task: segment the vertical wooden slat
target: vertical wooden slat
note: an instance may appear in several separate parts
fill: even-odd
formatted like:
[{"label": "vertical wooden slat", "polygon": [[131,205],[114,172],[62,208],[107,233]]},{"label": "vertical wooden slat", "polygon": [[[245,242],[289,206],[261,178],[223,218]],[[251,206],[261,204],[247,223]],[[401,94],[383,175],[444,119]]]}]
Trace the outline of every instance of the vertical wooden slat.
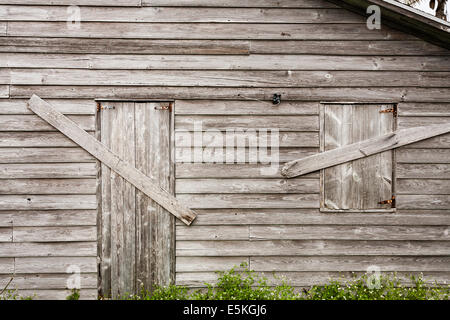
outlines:
[{"label": "vertical wooden slat", "polygon": [[[387,200],[391,198],[394,192],[393,187],[393,164],[395,163],[393,158],[394,150],[389,150],[379,154],[380,168],[380,197],[379,201]],[[380,124],[380,135],[386,134],[395,131],[394,125],[395,119],[393,113],[378,113],[381,119]],[[381,105],[379,109],[382,110],[385,110],[393,107],[390,105]]]},{"label": "vertical wooden slat", "polygon": [[[102,163],[101,168],[101,192],[102,196],[101,201],[101,252],[97,253],[100,255],[100,269],[101,285],[99,294],[108,297],[111,295],[111,169]],[[110,112],[100,112],[99,116],[101,120],[101,141],[106,147],[111,148],[111,139]]]}]

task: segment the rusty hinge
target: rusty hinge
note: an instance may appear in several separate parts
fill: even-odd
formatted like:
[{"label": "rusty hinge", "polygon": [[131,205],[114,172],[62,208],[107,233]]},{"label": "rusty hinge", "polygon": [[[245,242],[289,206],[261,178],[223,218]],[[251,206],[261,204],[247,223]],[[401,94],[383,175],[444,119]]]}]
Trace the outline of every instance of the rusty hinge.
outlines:
[{"label": "rusty hinge", "polygon": [[398,116],[397,115],[397,107],[395,106],[392,108],[381,110],[380,109],[379,113],[393,113],[394,117]]},{"label": "rusty hinge", "polygon": [[115,109],[115,107],[113,106],[102,106],[101,103],[97,103],[97,112],[101,111],[99,110],[111,109]]},{"label": "rusty hinge", "polygon": [[153,109],[158,110],[169,110],[169,112],[172,112],[172,103],[167,104],[169,105],[159,106],[158,106]]},{"label": "rusty hinge", "polygon": [[379,204],[391,204],[393,208],[394,206],[395,208],[395,196],[392,196],[392,198],[388,200],[384,200],[377,203]]}]

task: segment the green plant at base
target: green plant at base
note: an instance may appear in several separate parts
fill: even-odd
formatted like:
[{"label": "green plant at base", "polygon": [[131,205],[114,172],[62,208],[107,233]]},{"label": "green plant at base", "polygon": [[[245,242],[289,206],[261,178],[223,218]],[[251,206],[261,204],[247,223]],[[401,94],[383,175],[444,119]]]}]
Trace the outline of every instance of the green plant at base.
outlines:
[{"label": "green plant at base", "polygon": [[71,290],[71,294],[66,297],[66,300],[79,300],[80,296],[80,290],[75,288]]}]

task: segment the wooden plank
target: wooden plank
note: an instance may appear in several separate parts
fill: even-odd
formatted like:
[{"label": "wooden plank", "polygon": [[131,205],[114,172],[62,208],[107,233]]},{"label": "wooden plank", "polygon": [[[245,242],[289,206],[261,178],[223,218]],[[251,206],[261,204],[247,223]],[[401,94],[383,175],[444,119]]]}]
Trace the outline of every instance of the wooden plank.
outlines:
[{"label": "wooden plank", "polygon": [[94,158],[84,150],[80,148],[0,148],[0,163],[4,164],[6,163],[11,164],[28,163],[50,163],[54,162],[63,163],[72,163],[76,162],[80,163],[85,162],[93,162]]},{"label": "wooden plank", "polygon": [[23,257],[21,258],[15,258],[15,269],[17,274],[30,274],[37,273],[41,274],[52,273],[66,273],[69,267],[75,265],[79,267],[81,273],[95,273],[97,270],[97,266],[96,257]]},{"label": "wooden plank", "polygon": [[89,241],[96,241],[96,226],[84,226],[80,227],[76,226],[52,227],[18,227],[14,226],[13,239],[14,242],[66,242]]},{"label": "wooden plank", "polygon": [[11,213],[14,227],[34,227],[39,226],[43,227],[68,226],[96,226],[96,212],[93,210],[59,210],[43,211],[35,210],[33,211],[12,211]]},{"label": "wooden plank", "polygon": [[33,96],[30,100],[30,108],[36,113],[74,141],[79,144],[89,152],[116,172],[127,179],[127,180],[160,204],[170,212],[175,215],[187,224],[190,224],[195,218],[195,213],[179,204],[175,198],[167,192],[160,188],[154,187],[154,182],[143,175],[136,169],[130,166],[111,152],[102,144],[93,138],[86,132],[69,119],[57,112],[47,103],[37,96]]},{"label": "wooden plank", "polygon": [[402,195],[404,194],[396,196],[396,206],[400,209],[450,209],[450,199],[449,195]]},{"label": "wooden plank", "polygon": [[[269,23],[273,24],[286,23],[296,24],[301,23],[361,23],[362,17],[346,10],[339,8],[304,8],[300,9],[292,8],[269,8],[262,10],[258,8],[237,8],[163,7],[154,8],[146,7],[85,7],[82,11],[82,22],[129,22],[174,23]],[[67,8],[62,6],[36,6],[28,7],[25,11],[22,6],[4,5],[0,7],[0,20],[7,21],[40,21],[65,22],[68,18]],[[281,22],[279,16],[283,17]]]},{"label": "wooden plank", "polygon": [[[0,115],[0,125],[1,131],[54,131],[55,129],[47,123],[35,115]],[[83,130],[92,131],[94,130],[94,118],[91,116],[75,116],[73,115],[68,117],[77,123]]]},{"label": "wooden plank", "polygon": [[428,179],[397,179],[397,194],[428,194],[432,195],[443,194],[450,194],[450,180]]},{"label": "wooden plank", "polygon": [[[164,70],[268,70],[276,71],[280,70],[325,71],[347,71],[351,70],[360,71],[449,71],[450,56],[397,56],[393,57],[379,56],[334,55],[266,54],[236,55],[225,54],[219,55],[207,55],[177,54],[168,50],[166,54],[146,54],[133,52],[116,54],[59,54],[47,53],[43,54],[37,53],[0,53],[0,66],[6,68],[45,68],[76,69],[149,70],[153,69]],[[9,79],[9,71],[6,71],[4,81]],[[83,39],[79,39],[79,46],[83,45]],[[0,51],[7,51],[5,47],[0,47]]]},{"label": "wooden plank", "polygon": [[[65,300],[68,296],[72,294],[71,290],[58,289],[48,290],[40,290],[36,289],[30,290],[23,289],[19,291],[20,295],[25,297],[32,296],[34,300]],[[83,289],[83,287],[80,291],[80,300],[98,300],[98,289]]]},{"label": "wooden plank", "polygon": [[75,53],[112,54],[136,54],[159,55],[229,55],[248,55],[250,46],[248,41],[242,40],[163,40],[141,39],[137,40],[133,39],[104,39],[100,38],[96,39],[82,38],[50,38],[28,37],[8,37],[1,38],[0,45],[0,52],[12,52],[17,53],[21,52],[32,53],[60,53],[71,54]]},{"label": "wooden plank", "polygon": [[0,227],[12,227],[13,225],[13,214],[9,212],[0,212]]},{"label": "wooden plank", "polygon": [[9,242],[13,241],[13,228],[11,227],[0,227],[0,243],[3,242]]},{"label": "wooden plank", "polygon": [[[176,179],[187,178],[233,178],[237,179],[244,178],[284,178],[281,174],[281,167],[276,163],[268,165],[260,164],[227,164],[205,163],[176,163]],[[312,173],[301,177],[304,178],[318,178],[318,173]]]},{"label": "wooden plank", "polygon": [[[237,131],[235,132],[229,132],[223,131],[219,132],[215,131],[207,131],[202,134],[201,139],[196,139],[195,132],[183,131],[175,132],[175,147],[204,147],[208,148],[215,147],[226,147],[226,143],[227,139],[231,139],[231,141],[245,141],[247,146],[249,138],[256,137],[256,145],[259,146],[267,144],[267,141],[271,141],[272,132],[256,132],[254,135],[247,133]],[[278,136],[277,140],[280,148],[289,147],[319,147],[319,136],[318,132],[275,132]],[[3,136],[0,132],[0,138]]]},{"label": "wooden plank", "polygon": [[243,262],[247,262],[248,265],[250,260],[246,257],[177,257],[176,269],[177,273],[184,272],[202,272],[214,270],[217,271],[227,271],[232,268],[238,266]]},{"label": "wooden plank", "polygon": [[413,149],[399,148],[396,153],[397,161],[400,163],[428,163],[433,164],[446,163],[450,163],[450,149]]},{"label": "wooden plank", "polygon": [[[221,148],[207,147],[202,149],[198,148],[176,148],[176,162],[181,163],[198,162],[201,156],[202,161],[206,163],[215,163],[213,162],[224,163],[233,161],[236,162],[245,162],[256,163],[254,162],[266,163],[270,162],[272,165],[267,165],[269,173],[260,170],[260,175],[273,175],[278,169],[278,162],[285,162],[317,154],[318,150],[317,148],[279,148],[277,155],[276,148],[267,148],[267,153],[258,148],[237,148],[234,150],[231,148]],[[273,150],[275,154],[270,154],[271,150]]]},{"label": "wooden plank", "polygon": [[214,241],[223,240],[249,240],[249,226],[196,226],[192,228],[187,229],[182,226],[178,226],[176,229],[176,237],[177,241],[186,240],[210,240]]},{"label": "wooden plank", "polygon": [[319,193],[319,179],[292,179],[288,180],[274,179],[177,179],[176,184],[176,195],[186,193],[244,193],[299,193]]},{"label": "wooden plank", "polygon": [[319,204],[319,194],[179,194],[177,198],[185,202],[190,204],[192,208],[200,209],[215,208],[316,208]]},{"label": "wooden plank", "polygon": [[393,57],[398,56],[415,56],[450,55],[449,51],[444,48],[443,48],[418,39],[414,40],[400,41],[395,40],[383,41],[346,40],[338,41],[317,41],[307,40],[303,41],[281,40],[254,40],[250,41],[250,48],[251,53],[260,54],[316,54],[321,55],[325,52],[331,55],[385,55]]},{"label": "wooden plank", "polygon": [[47,1],[41,0],[0,0],[0,4],[6,4],[29,5],[43,5],[66,6],[74,5],[81,6],[125,6],[123,7],[132,6],[141,6],[140,0],[117,0],[113,2],[106,0],[51,0],[51,4]]},{"label": "wooden plank", "polygon": [[435,149],[450,148],[450,134],[445,134],[439,136],[428,139],[423,140],[409,145],[405,148],[422,148],[427,149],[425,148]]},{"label": "wooden plank", "polygon": [[82,242],[60,243],[39,243],[2,243],[0,253],[0,257],[13,257],[17,258],[22,257],[53,257],[64,256],[79,257],[96,256],[96,242]]},{"label": "wooden plank", "polygon": [[14,272],[14,258],[0,258],[0,274],[13,274]]},{"label": "wooden plank", "polygon": [[274,92],[281,93],[283,101],[295,100],[312,101],[328,101],[339,102],[356,101],[369,103],[374,101],[390,103],[394,101],[421,102],[441,102],[448,103],[450,96],[450,88],[391,88],[385,87],[367,88],[352,88],[352,90],[343,92],[342,88],[243,88],[203,87],[199,88],[189,87],[172,87],[156,86],[152,87],[112,86],[77,86],[77,90],[73,90],[73,86],[19,86],[11,85],[11,96],[15,98],[29,98],[34,94],[47,98],[83,98],[92,99],[99,97],[106,99],[124,99],[133,100],[140,99],[165,101],[170,97],[174,99],[192,99],[255,100],[272,101]]},{"label": "wooden plank", "polygon": [[446,226],[360,226],[291,226],[250,226],[250,239],[253,240],[377,240],[449,240],[448,227]]},{"label": "wooden plank", "polygon": [[124,22],[120,23],[96,22],[85,22],[80,25],[80,29],[66,29],[66,22],[14,22],[8,22],[8,36],[64,37],[89,38],[111,38],[176,39],[239,40],[257,39],[262,40],[279,40],[283,39],[294,40],[346,40],[350,38],[357,40],[414,40],[414,37],[401,32],[385,28],[381,30],[368,30],[365,23],[357,24],[276,24],[268,26],[267,24],[258,24],[228,23],[224,26],[207,23],[171,23],[167,24],[161,23],[138,23]]},{"label": "wooden plank", "polygon": [[10,89],[9,85],[0,85],[0,98],[9,98],[10,94],[8,93],[10,93]]},{"label": "wooden plank", "polygon": [[[192,131],[199,128],[203,130],[211,129],[222,130],[226,130],[232,128],[251,129],[277,129],[280,131],[318,131],[318,116],[298,116],[294,117],[286,116],[263,116],[259,117],[243,115],[241,116],[214,116],[214,117],[202,115],[182,116],[180,115],[175,118],[175,125],[176,131]],[[194,126],[196,123],[201,125]]]},{"label": "wooden plank", "polygon": [[63,163],[65,164],[57,163],[42,163],[38,165],[28,164],[0,164],[0,179],[9,179],[13,178],[22,179],[38,179],[51,177],[56,179],[71,178],[95,178],[95,163],[91,162],[92,163]]},{"label": "wooden plank", "polygon": [[318,104],[314,102],[294,101],[283,101],[280,105],[275,105],[268,101],[260,101],[238,100],[233,101],[215,100],[176,100],[175,115],[292,115],[318,115]]},{"label": "wooden plank", "polygon": [[450,164],[432,164],[434,163],[426,164],[416,164],[398,163],[396,169],[397,176],[399,179],[402,178],[421,179],[419,178],[436,179],[450,179]]},{"label": "wooden plank", "polygon": [[96,209],[95,195],[0,195],[0,210],[60,210],[70,209],[68,210],[77,209]]},{"label": "wooden plank", "polygon": [[0,35],[5,36],[7,35],[7,24],[6,22],[2,22],[1,24],[0,22]]},{"label": "wooden plank", "polygon": [[387,226],[424,225],[426,226],[433,225],[441,226],[450,224],[450,218],[446,210],[400,210],[400,213],[359,213],[355,212],[347,213],[322,213],[317,209],[285,209],[207,209],[197,210],[198,216],[196,222],[196,226],[210,225],[217,225],[221,226],[226,225],[342,225],[363,226],[374,225]]},{"label": "wooden plank", "polygon": [[336,8],[336,5],[322,0],[254,0],[250,1],[248,0],[231,0],[226,2],[219,0],[154,0],[142,0],[142,6],[151,6],[155,7],[159,6],[190,7],[251,7],[261,8],[270,7],[295,8]]},{"label": "wooden plank", "polygon": [[56,132],[38,132],[34,131],[32,132],[0,132],[0,147],[75,147],[78,146],[69,139],[60,133]]},{"label": "wooden plank", "polygon": [[256,271],[298,271],[307,272],[311,271],[322,272],[330,272],[361,271],[366,272],[368,266],[373,265],[379,266],[383,272],[405,271],[412,272],[449,271],[449,257],[441,256],[443,257],[410,257],[380,256],[352,256],[342,257],[328,256],[312,257],[290,256],[284,257],[250,257],[250,264],[251,268]]},{"label": "wooden plank", "polygon": [[431,71],[427,72],[380,71],[374,72],[356,71],[264,71],[204,70],[200,71],[182,70],[171,71],[149,70],[132,70],[125,72],[117,70],[54,69],[11,69],[9,78],[2,82],[14,85],[40,85],[44,83],[51,85],[105,85],[148,86],[183,86],[194,87],[199,86],[232,87],[341,87],[343,82],[348,87],[397,87],[401,78],[402,87],[449,87],[448,80],[450,72]]},{"label": "wooden plank", "polygon": [[[283,167],[282,172],[286,177],[293,177],[325,168],[345,162],[362,158],[374,154],[399,147],[408,144],[445,133],[450,132],[450,126],[443,124],[438,125],[426,126],[399,130],[392,133],[386,134],[379,137],[369,139],[340,148],[329,151],[303,159],[300,159],[287,164]],[[400,159],[403,158],[399,155],[398,161],[405,162]]]},{"label": "wooden plank", "polygon": [[412,117],[414,116],[409,116],[407,117],[399,117],[398,120],[398,126],[400,129],[405,128],[418,127],[428,125],[446,124],[450,123],[450,117],[440,116],[442,117],[430,117],[420,116]]},{"label": "wooden plank", "polygon": [[10,179],[0,185],[0,194],[17,194],[15,195],[24,194],[95,194],[95,179]]},{"label": "wooden plank", "polygon": [[[15,275],[13,280],[11,283],[9,288],[14,289],[29,289],[66,289],[69,278],[70,280],[71,273],[65,274],[33,274]],[[96,288],[96,273],[85,273],[80,275],[81,288],[89,289]],[[2,286],[6,284],[5,282],[9,281],[8,276],[4,276],[0,281],[0,285]]]},{"label": "wooden plank", "polygon": [[[70,99],[50,99],[49,102],[55,105],[55,109],[60,112],[67,115],[93,115],[95,111],[95,104],[92,100]],[[27,100],[23,99],[0,99],[0,114],[29,115],[33,114],[33,112],[27,108]]]},{"label": "wooden plank", "polygon": [[277,240],[265,241],[177,241],[177,256],[284,256],[288,255],[317,256],[329,255],[342,256],[360,256],[362,255],[373,256],[385,255],[408,256],[414,255],[421,256],[448,256],[448,241],[373,241],[319,240]]},{"label": "wooden plank", "polygon": [[430,104],[432,103],[398,103],[398,113],[400,117],[410,116],[431,117],[450,117],[450,104],[448,103]]}]

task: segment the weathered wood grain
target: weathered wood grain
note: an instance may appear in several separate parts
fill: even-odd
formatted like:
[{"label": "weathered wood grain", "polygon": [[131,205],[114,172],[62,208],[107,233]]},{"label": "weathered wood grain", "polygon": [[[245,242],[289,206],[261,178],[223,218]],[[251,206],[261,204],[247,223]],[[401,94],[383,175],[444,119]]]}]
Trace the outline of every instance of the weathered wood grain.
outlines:
[{"label": "weathered wood grain", "polygon": [[397,178],[410,178],[419,179],[423,178],[427,179],[450,179],[450,164],[436,164],[430,163],[424,164],[420,163],[416,164],[404,163],[399,163],[396,168]]},{"label": "weathered wood grain", "polygon": [[95,163],[91,162],[92,163],[41,163],[37,165],[25,163],[23,164],[18,163],[6,164],[0,164],[0,179],[9,179],[13,178],[20,179],[31,179],[52,178],[56,179],[71,178],[95,178]]},{"label": "weathered wood grain", "polygon": [[430,179],[397,179],[397,194],[421,194],[423,195],[428,194],[432,195],[445,194],[450,195],[450,180]]},{"label": "weathered wood grain", "polygon": [[13,274],[14,272],[14,258],[0,258],[0,274]]},{"label": "weathered wood grain", "polygon": [[[200,135],[196,136],[195,132],[183,131],[179,131],[175,132],[175,147],[204,147],[208,148],[213,147],[226,147],[226,141],[244,141],[247,146],[249,145],[249,139],[253,139],[257,142],[252,141],[253,145],[258,146],[264,145],[270,143],[272,135],[271,131],[265,132],[257,131],[252,134],[250,130],[246,132],[241,131],[231,132],[213,130],[215,131],[207,131]],[[278,141],[279,147],[319,147],[319,136],[318,132],[272,132],[278,136]],[[0,132],[0,138],[2,135]]]},{"label": "weathered wood grain", "polygon": [[177,100],[176,103],[175,114],[178,115],[253,115],[288,115],[292,116],[303,115],[318,115],[318,103],[299,101],[292,101],[283,102],[278,105],[274,105],[268,101],[260,101],[238,100],[234,101],[226,100]]},{"label": "weathered wood grain", "polygon": [[312,256],[334,255],[347,256],[362,255],[373,256],[384,255],[409,256],[413,255],[424,256],[448,256],[447,241],[359,241],[331,240],[327,241],[319,240],[274,240],[272,241],[177,241],[177,256],[266,256],[280,256],[293,255]]},{"label": "weathered wood grain", "polygon": [[[55,129],[50,125],[35,115],[0,115],[0,130],[5,131],[54,131]],[[68,117],[77,123],[83,130],[92,131],[94,130],[94,118],[91,116],[83,116],[73,115]]]},{"label": "weathered wood grain", "polygon": [[[290,23],[294,24],[303,23],[360,23],[365,20],[360,16],[340,8],[305,8],[301,9],[291,8],[269,8],[265,9],[255,8],[239,8],[163,7],[154,8],[148,7],[112,7],[102,6],[100,7],[84,7],[81,16],[82,22],[129,22],[174,23],[268,23],[274,24],[285,23]],[[62,6],[32,6],[24,10],[22,6],[2,5],[0,9],[0,20],[7,21],[40,21],[65,22],[68,18],[67,8]],[[283,19],[279,20],[281,15]]]},{"label": "weathered wood grain", "polygon": [[450,117],[450,103],[429,104],[431,103],[398,103],[398,113],[400,117],[410,116],[429,117]]},{"label": "weathered wood grain", "polygon": [[398,129],[417,127],[428,125],[449,124],[450,122],[450,117],[445,117],[447,116],[443,115],[439,117],[414,116],[402,117],[398,117]]},{"label": "weathered wood grain", "polygon": [[396,204],[399,209],[450,209],[450,197],[448,194],[444,195],[410,195],[402,194],[397,196],[396,200]]},{"label": "weathered wood grain", "polygon": [[355,212],[347,213],[325,213],[319,212],[319,209],[290,209],[285,208],[281,209],[205,209],[197,210],[198,216],[198,220],[196,220],[196,226],[209,225],[215,225],[219,226],[228,225],[337,225],[370,226],[375,225],[386,226],[425,225],[423,226],[434,225],[441,226],[450,224],[450,218],[445,210],[398,210],[396,214],[392,213],[359,213]]},{"label": "weathered wood grain", "polygon": [[[170,49],[165,55],[152,54],[152,55],[139,53],[103,54],[67,54],[11,53],[0,53],[0,66],[6,68],[42,68],[78,69],[145,70],[154,69],[163,70],[167,69],[176,70],[260,70],[320,71],[346,71],[350,70],[361,71],[449,71],[449,56],[397,56],[393,57],[379,56],[353,56],[331,55],[265,54],[237,55],[209,55],[175,54]],[[9,83],[10,71],[5,69],[2,81]],[[5,47],[0,47],[0,51],[7,51]],[[79,40],[79,46],[83,45],[83,40]]]},{"label": "weathered wood grain", "polygon": [[0,195],[0,210],[63,210],[70,209],[68,210],[81,209],[79,210],[88,209],[96,209],[96,204],[95,195]]},{"label": "weathered wood grain", "polygon": [[17,274],[34,274],[57,273],[66,273],[69,267],[75,265],[79,267],[81,273],[95,273],[97,269],[96,257],[27,257],[15,258],[15,270]]},{"label": "weathered wood grain", "polygon": [[199,55],[249,55],[249,42],[244,40],[163,40],[141,39],[137,40],[133,39],[105,39],[99,38],[95,39],[83,38],[51,38],[29,37],[10,37],[2,37],[0,43],[0,52],[53,53],[64,53],[69,54],[73,53],[114,54],[132,54],[145,54],[158,55],[162,54],[173,55],[177,54],[180,55],[186,54],[191,55],[201,54]]},{"label": "weathered wood grain", "polygon": [[284,193],[319,193],[319,183],[318,179],[282,179],[284,180],[276,179],[177,179],[176,184],[176,195],[186,193],[243,193],[241,194],[250,193]]},{"label": "weathered wood grain", "polygon": [[0,227],[0,243],[3,242],[9,242],[13,241],[13,228],[11,227]]},{"label": "weathered wood grain", "polygon": [[[266,165],[264,164],[251,164],[247,163],[243,164],[227,164],[205,163],[176,163],[176,178],[233,178],[239,179],[242,178],[284,178],[281,174],[281,164],[275,163]],[[317,178],[319,177],[318,173],[313,173],[302,176],[302,178]]]},{"label": "weathered wood grain", "polygon": [[406,40],[400,41],[396,40],[380,41],[372,40],[368,41],[360,40],[344,41],[346,40],[322,41],[318,41],[308,40],[304,41],[278,40],[254,40],[250,41],[250,52],[260,54],[316,54],[320,55],[325,52],[331,55],[371,55],[406,56],[439,55],[450,55],[449,51],[445,49],[417,39],[415,40]]},{"label": "weathered wood grain", "polygon": [[435,164],[446,163],[450,163],[450,149],[413,149],[401,148],[396,151],[397,162],[402,163],[417,163],[417,164],[421,163],[425,164],[426,163]]},{"label": "weathered wood grain", "polygon": [[176,131],[188,131],[213,129],[222,130],[226,130],[231,128],[250,129],[265,129],[270,131],[270,129],[276,129],[280,131],[318,131],[318,116],[297,116],[293,117],[287,116],[265,116],[259,117],[243,115],[239,116],[216,116],[194,115],[190,116],[180,115],[175,118]]},{"label": "weathered wood grain", "polygon": [[140,99],[165,101],[169,98],[174,99],[195,99],[254,100],[262,100],[270,103],[275,92],[281,94],[283,101],[295,100],[312,101],[326,101],[341,102],[355,101],[373,103],[373,101],[391,103],[395,101],[420,102],[441,102],[448,103],[450,96],[450,88],[391,88],[387,87],[365,88],[354,88],[343,95],[342,88],[237,88],[182,87],[146,86],[141,87],[125,86],[77,86],[75,91],[73,86],[23,86],[11,85],[10,92],[12,98],[29,98],[34,94],[47,98],[65,98],[92,99],[99,97],[106,99],[126,99],[130,100]]},{"label": "weathered wood grain", "polygon": [[38,226],[42,227],[69,226],[96,226],[96,212],[93,210],[58,210],[42,211],[38,210],[28,211],[16,211],[11,211],[12,220],[14,224],[14,227],[34,227]]},{"label": "weathered wood grain", "polygon": [[10,179],[0,184],[0,194],[13,194],[17,195],[22,194],[95,194],[95,179]]},{"label": "weathered wood grain", "polygon": [[[35,289],[31,290],[19,289],[20,295],[27,297],[32,295],[34,300],[65,300],[73,291],[68,289],[63,289],[43,290]],[[80,300],[98,300],[98,293],[97,289],[83,289],[83,287],[80,291]]]},{"label": "weathered wood grain", "polygon": [[83,242],[61,243],[39,243],[2,243],[0,253],[0,257],[44,257],[51,256],[55,257],[62,256],[83,257],[92,256],[96,256],[96,242]]},{"label": "weathered wood grain", "polygon": [[60,163],[73,163],[94,162],[94,158],[84,150],[80,148],[33,148],[0,148],[0,163],[4,164],[6,163],[10,164],[29,163],[51,163],[55,162]]},{"label": "weathered wood grain", "polygon": [[220,87],[254,87],[258,88],[267,87],[341,87],[343,82],[348,87],[397,87],[400,78],[404,87],[449,87],[448,80],[450,72],[424,72],[380,71],[376,72],[356,71],[223,71],[210,70],[200,71],[179,70],[175,71],[143,70],[131,70],[125,73],[117,70],[53,69],[11,69],[10,75],[2,82],[14,85],[40,85],[44,83],[50,85],[114,85],[137,86],[176,86],[201,87],[205,86]]},{"label": "weathered wood grain", "polygon": [[189,224],[195,219],[195,213],[179,204],[175,198],[164,190],[155,186],[153,181],[147,178],[136,169],[118,157],[77,125],[69,119],[56,111],[47,103],[38,97],[34,95],[30,101],[30,108],[39,115],[64,134],[68,136],[75,142],[82,145],[88,152],[94,155],[120,175],[125,177],[131,183],[167,209],[171,213],[175,215],[182,220]]},{"label": "weathered wood grain", "polygon": [[249,226],[196,226],[188,229],[178,226],[176,230],[176,237],[177,241],[188,240],[192,241],[199,240],[210,240],[214,241],[221,240],[249,240]]},{"label": "weathered wood grain", "polygon": [[10,90],[9,92],[10,89],[8,85],[0,85],[0,98],[9,98],[10,94],[9,95]]},{"label": "weathered wood grain", "polygon": [[0,227],[12,227],[13,225],[13,214],[9,212],[0,212]]},{"label": "weathered wood grain", "polygon": [[222,271],[226,271],[245,262],[249,264],[249,257],[177,257],[177,261],[176,268],[177,273],[184,272],[206,272],[211,270]]},{"label": "weathered wood grain", "polygon": [[445,240],[449,240],[448,226],[420,226],[422,227],[414,226],[356,226],[358,227],[350,226],[250,226],[250,239],[255,240],[348,240]]},{"label": "weathered wood grain", "polygon": [[185,203],[189,203],[192,208],[200,209],[215,208],[316,208],[319,204],[319,194],[180,194],[176,197]]},{"label": "weathered wood grain", "polygon": [[44,5],[67,6],[71,5],[86,6],[125,6],[123,7],[132,6],[141,6],[141,0],[117,0],[113,2],[106,0],[51,0],[51,2],[42,0],[0,0],[0,4],[6,4],[29,5]]},{"label": "weathered wood grain", "polygon": [[84,226],[80,227],[76,226],[52,227],[35,227],[14,227],[13,238],[13,242],[65,242],[92,241],[96,241],[96,226]]},{"label": "weathered wood grain", "polygon": [[[343,147],[318,154],[305,159],[300,159],[287,164],[283,167],[282,172],[286,177],[293,177],[304,174],[345,162],[369,156],[377,153],[396,148],[418,141],[428,138],[446,133],[450,131],[450,127],[446,124],[438,124],[436,125],[424,126],[398,130],[394,132],[386,134],[348,145]],[[398,152],[398,161],[404,162],[405,153],[409,155],[411,150],[405,149]],[[423,149],[414,149],[413,152],[417,150],[421,151]]]},{"label": "weathered wood grain", "polygon": [[76,147],[77,145],[72,141],[68,138],[62,134],[58,132],[41,132],[37,131],[23,132],[0,132],[0,147]]},{"label": "weathered wood grain", "polygon": [[350,24],[275,24],[268,28],[266,24],[258,24],[228,23],[223,26],[209,23],[137,23],[125,22],[119,23],[97,22],[86,22],[81,24],[79,29],[66,29],[66,22],[22,22],[10,21],[8,25],[8,36],[15,36],[57,37],[110,38],[179,39],[236,40],[258,39],[263,40],[278,40],[282,39],[293,40],[345,40],[349,38],[356,40],[414,40],[414,37],[400,32],[385,28],[381,30],[368,30],[365,23]]},{"label": "weathered wood grain", "polygon": [[231,0],[226,2],[219,0],[142,0],[142,6],[152,6],[156,7],[158,6],[191,7],[253,7],[260,8],[271,7],[294,8],[336,8],[336,5],[322,0],[251,0],[253,1],[245,0]]},{"label": "weathered wood grain", "polygon": [[[92,100],[72,99],[68,100],[64,99],[50,99],[49,102],[55,106],[55,109],[64,114],[69,115],[93,115],[95,111],[95,104]],[[23,99],[0,99],[0,114],[4,115],[7,114],[16,115],[20,115],[24,114],[29,115],[33,114],[33,112],[27,108],[27,100]]]},{"label": "weathered wood grain", "polygon": [[449,258],[444,256],[440,257],[406,257],[384,256],[352,256],[342,257],[328,256],[316,257],[288,256],[286,257],[250,257],[250,264],[251,268],[256,271],[263,271],[267,272],[274,271],[297,271],[308,272],[312,271],[321,272],[330,272],[361,271],[366,272],[368,266],[375,265],[379,266],[383,272],[401,271],[416,272],[449,271]]},{"label": "weathered wood grain", "polygon": [[[19,289],[17,290],[26,289],[30,290],[35,289],[66,289],[69,277],[73,274],[68,273],[66,274],[33,274],[15,275],[10,285],[10,289]],[[85,273],[80,275],[81,288],[89,289],[96,288],[96,273]],[[2,276],[0,282],[0,286],[4,286],[9,281],[8,276]]]}]

